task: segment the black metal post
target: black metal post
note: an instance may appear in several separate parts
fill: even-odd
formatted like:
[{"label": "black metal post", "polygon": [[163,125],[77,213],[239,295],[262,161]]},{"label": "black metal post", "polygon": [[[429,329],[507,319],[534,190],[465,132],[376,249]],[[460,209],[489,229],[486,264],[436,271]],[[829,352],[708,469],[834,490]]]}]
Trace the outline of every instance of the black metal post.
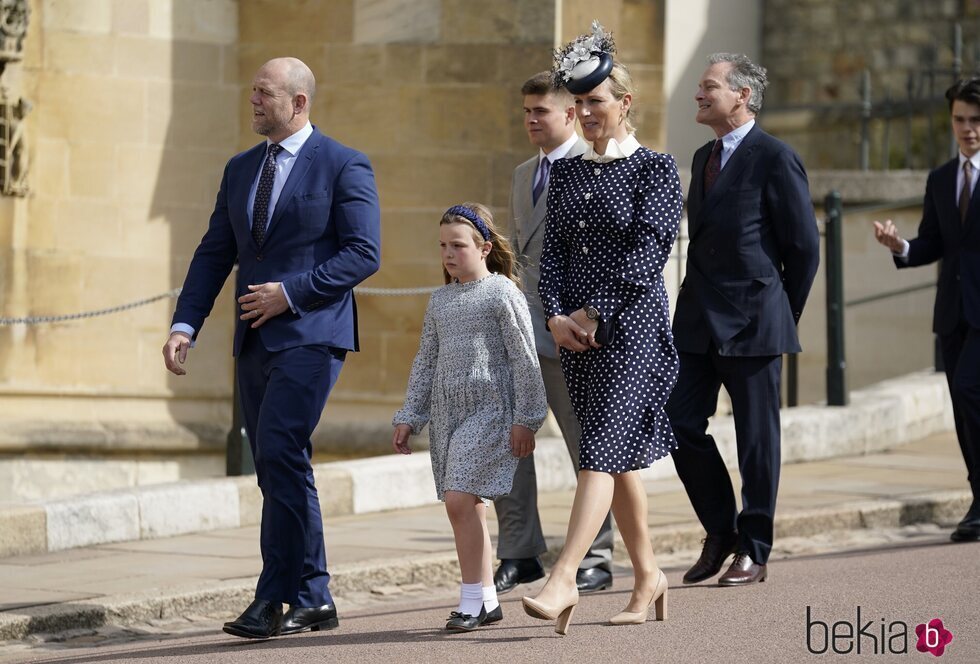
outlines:
[{"label": "black metal post", "polygon": [[832,191],[825,197],[826,222],[825,235],[826,239],[825,248],[827,339],[827,405],[832,406],[843,406],[848,404],[848,395],[846,385],[844,335],[843,255],[842,238],[842,226],[843,216],[841,195],[836,191]]},{"label": "black metal post", "polygon": [[252,474],[256,471],[242,414],[238,389],[237,358],[235,364],[233,394],[233,415],[231,427],[227,436],[226,463],[226,475],[231,476]]},{"label": "black metal post", "polygon": [[786,403],[787,407],[795,407],[799,404],[798,391],[799,384],[798,369],[798,353],[787,354],[787,398]]}]

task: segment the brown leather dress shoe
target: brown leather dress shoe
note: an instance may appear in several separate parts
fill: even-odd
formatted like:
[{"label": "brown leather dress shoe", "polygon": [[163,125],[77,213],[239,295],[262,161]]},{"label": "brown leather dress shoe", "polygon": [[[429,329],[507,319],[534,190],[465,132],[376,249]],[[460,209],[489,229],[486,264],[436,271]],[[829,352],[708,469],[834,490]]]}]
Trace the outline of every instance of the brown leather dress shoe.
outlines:
[{"label": "brown leather dress shoe", "polygon": [[748,553],[738,552],[728,570],[721,576],[718,582],[719,586],[740,586],[764,582],[767,577],[767,566],[764,564],[758,564],[754,562]]},{"label": "brown leather dress shoe", "polygon": [[702,552],[698,560],[685,574],[683,578],[683,584],[693,584],[706,580],[719,573],[726,558],[735,552],[737,537],[736,532],[720,535],[708,535],[703,542]]}]

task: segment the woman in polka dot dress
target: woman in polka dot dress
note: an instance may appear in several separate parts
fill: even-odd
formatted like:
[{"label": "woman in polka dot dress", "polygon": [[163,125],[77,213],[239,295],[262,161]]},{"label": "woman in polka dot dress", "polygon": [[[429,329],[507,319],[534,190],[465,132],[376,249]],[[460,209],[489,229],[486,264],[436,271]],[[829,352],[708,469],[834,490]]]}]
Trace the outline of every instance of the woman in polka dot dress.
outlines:
[{"label": "woman in polka dot dress", "polygon": [[645,623],[650,605],[655,604],[657,620],[665,618],[667,581],[656,563],[647,529],[647,496],[637,471],[668,455],[677,446],[663,408],[676,381],[678,361],[670,330],[668,301],[662,274],[678,231],[683,197],[674,159],[641,146],[632,133],[632,83],[626,68],[613,62],[607,76],[583,89],[572,89],[583,134],[593,145],[583,156],[555,162],[551,176],[539,291],[557,345],[575,412],[582,425],[581,466],[565,547],[543,591],[535,598],[525,597],[525,610],[534,617],[558,620],[557,631],[564,634],[578,598],[574,572],[611,506],[634,567],[636,584],[626,610],[610,619],[613,624]]}]

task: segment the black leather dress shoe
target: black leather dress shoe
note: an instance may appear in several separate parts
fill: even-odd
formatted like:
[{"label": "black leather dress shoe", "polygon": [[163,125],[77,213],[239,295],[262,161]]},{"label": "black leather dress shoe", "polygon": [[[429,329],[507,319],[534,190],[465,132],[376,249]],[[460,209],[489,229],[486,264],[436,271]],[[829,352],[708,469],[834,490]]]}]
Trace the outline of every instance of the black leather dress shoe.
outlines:
[{"label": "black leather dress shoe", "polygon": [[486,625],[491,624],[502,621],[503,616],[502,611],[502,606],[498,604],[494,609],[486,613],[486,617],[483,621],[483,624]]},{"label": "black leather dress shoe", "polygon": [[702,552],[697,562],[683,575],[683,584],[693,584],[706,580],[719,573],[726,558],[734,552],[737,540],[737,534],[733,532],[725,535],[708,535],[703,542]]},{"label": "black leather dress shoe", "polygon": [[339,624],[335,604],[327,604],[322,606],[309,608],[299,607],[290,607],[282,620],[281,634],[286,635],[309,631],[327,630],[337,628]]},{"label": "black leather dress shoe", "polygon": [[479,627],[485,623],[488,616],[485,607],[481,606],[480,612],[478,616],[452,611],[446,625],[446,629],[450,631],[461,631],[459,632],[471,631]]},{"label": "black leather dress shoe", "polygon": [[235,621],[224,623],[223,631],[229,634],[245,638],[264,639],[279,635],[282,621],[282,603],[256,599],[250,605]]},{"label": "black leather dress shoe", "polygon": [[576,583],[579,594],[585,594],[608,589],[612,587],[612,574],[608,571],[602,568],[595,567],[587,569],[579,569],[576,574]]},{"label": "black leather dress shoe", "polygon": [[950,539],[955,542],[971,542],[980,541],[980,516],[972,516],[973,509],[957,526],[953,533],[951,534]]},{"label": "black leather dress shoe", "polygon": [[519,584],[532,582],[544,578],[545,572],[539,557],[519,559],[501,559],[501,563],[494,575],[494,581],[497,593],[502,594],[511,591]]}]

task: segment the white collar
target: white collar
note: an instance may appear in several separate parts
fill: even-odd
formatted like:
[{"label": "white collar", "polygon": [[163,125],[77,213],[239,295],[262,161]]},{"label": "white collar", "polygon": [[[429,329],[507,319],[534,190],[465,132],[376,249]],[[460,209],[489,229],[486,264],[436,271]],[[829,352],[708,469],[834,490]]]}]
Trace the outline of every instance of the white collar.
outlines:
[{"label": "white collar", "polygon": [[973,168],[974,172],[980,171],[980,152],[975,153],[972,157],[967,157],[960,152],[958,152],[959,160],[959,168],[962,172],[964,161],[970,161]]},{"label": "white collar", "polygon": [[582,157],[585,160],[593,161],[599,163],[606,163],[614,160],[626,158],[632,155],[641,146],[632,132],[621,144],[615,138],[610,138],[607,144],[606,149],[604,154],[600,155],[596,153],[591,143]]},{"label": "white collar", "polygon": [[568,139],[549,153],[545,153],[543,149],[539,149],[539,164],[542,159],[547,158],[552,164],[557,160],[565,157],[578,140],[578,136],[574,131]]},{"label": "white collar", "polygon": [[[296,155],[308,139],[313,134],[313,127],[308,120],[304,127],[288,137],[279,142],[280,147],[292,156]],[[267,138],[267,145],[272,144]]]},{"label": "white collar", "polygon": [[755,125],[755,119],[750,119],[749,121],[721,137],[723,148],[732,152],[751,130]]}]

